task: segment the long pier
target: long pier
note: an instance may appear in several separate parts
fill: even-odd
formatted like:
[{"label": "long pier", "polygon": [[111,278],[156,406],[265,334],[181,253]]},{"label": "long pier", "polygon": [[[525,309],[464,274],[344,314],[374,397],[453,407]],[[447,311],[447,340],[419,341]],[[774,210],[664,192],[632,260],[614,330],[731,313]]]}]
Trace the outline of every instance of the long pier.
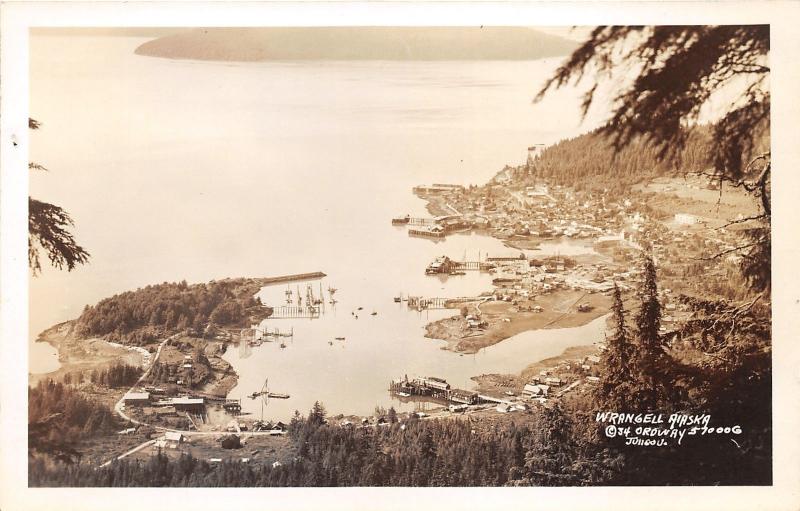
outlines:
[{"label": "long pier", "polygon": [[305,318],[315,319],[320,317],[320,307],[308,307],[286,306],[278,306],[273,308],[273,312],[267,319]]},{"label": "long pier", "polygon": [[324,272],[317,272],[285,275],[283,276],[271,277],[259,279],[259,280],[263,286],[282,283],[306,280],[314,280],[323,278],[327,276]]},{"label": "long pier", "polygon": [[496,266],[489,262],[476,261],[472,261],[460,262],[452,261],[452,265],[454,270],[487,271],[492,269]]},{"label": "long pier", "polygon": [[409,229],[408,232],[409,236],[425,237],[427,238],[438,239],[445,238],[447,234],[443,231],[437,232],[426,230],[413,229]]},{"label": "long pier", "polygon": [[448,304],[453,303],[461,303],[478,301],[482,298],[474,297],[461,297],[449,298],[439,297],[427,298],[415,296],[409,296],[407,303],[409,308],[429,310],[434,309],[446,309]]},{"label": "long pier", "polygon": [[408,221],[408,225],[431,226],[436,225],[437,221],[433,218],[410,217]]},{"label": "long pier", "polygon": [[506,405],[513,405],[514,403],[506,399],[499,398],[491,396],[484,394],[478,394],[478,399],[483,402],[491,402]]}]

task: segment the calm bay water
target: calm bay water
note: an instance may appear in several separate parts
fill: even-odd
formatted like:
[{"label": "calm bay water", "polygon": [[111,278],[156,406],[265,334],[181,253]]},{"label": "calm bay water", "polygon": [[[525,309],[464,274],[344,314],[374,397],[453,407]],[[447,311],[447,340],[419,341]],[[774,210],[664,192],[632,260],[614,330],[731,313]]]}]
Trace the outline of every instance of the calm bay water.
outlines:
[{"label": "calm bay water", "polygon": [[[526,62],[373,62],[232,63],[172,61],[133,55],[141,39],[121,37],[71,37],[37,36],[31,39],[31,116],[43,123],[32,135],[31,159],[51,170],[31,175],[31,196],[63,206],[74,218],[76,238],[92,253],[91,264],[68,273],[47,269],[30,284],[30,339],[52,324],[77,317],[84,305],[119,292],[162,281],[200,282],[218,278],[323,271],[328,275],[322,287],[339,287],[337,307],[318,321],[274,320],[269,326],[294,327],[295,336],[285,350],[268,343],[242,359],[234,349],[227,356],[241,376],[232,398],[258,390],[268,376],[272,390],[293,394],[287,402],[271,401],[270,416],[283,416],[320,398],[333,412],[366,413],[390,400],[385,390],[391,378],[426,373],[452,378],[455,386],[469,386],[468,377],[485,372],[520,370],[527,363],[559,353],[566,345],[591,343],[603,329],[598,321],[567,334],[554,331],[528,333],[472,356],[462,356],[440,350],[441,342],[422,338],[424,324],[438,315],[409,312],[391,301],[399,292],[443,297],[475,294],[490,288],[489,276],[475,274],[443,280],[423,276],[424,267],[436,255],[473,258],[479,253],[510,253],[498,240],[474,235],[456,235],[441,243],[408,237],[403,229],[390,226],[390,217],[404,213],[424,214],[424,203],[410,194],[413,185],[432,182],[483,183],[505,165],[525,161],[527,145],[552,142],[580,131],[575,91],[563,91],[534,106],[531,99],[558,60]],[[47,372],[58,367],[52,348],[31,344],[30,372]],[[358,306],[365,307],[357,320],[350,314]],[[348,340],[328,345],[338,335]],[[549,249],[564,253],[573,246]]]}]

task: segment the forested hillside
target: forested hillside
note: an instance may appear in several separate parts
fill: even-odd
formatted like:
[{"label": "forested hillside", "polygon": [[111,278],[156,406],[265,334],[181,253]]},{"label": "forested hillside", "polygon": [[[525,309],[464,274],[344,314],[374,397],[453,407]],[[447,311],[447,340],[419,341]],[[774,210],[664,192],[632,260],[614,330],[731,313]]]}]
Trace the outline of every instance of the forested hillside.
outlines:
[{"label": "forested hillside", "polygon": [[253,297],[260,287],[257,282],[244,279],[236,279],[189,285],[185,281],[178,283],[162,283],[119,294],[102,300],[94,306],[87,306],[77,321],[76,331],[81,337],[102,336],[111,340],[140,343],[152,341],[162,335],[189,329],[196,335],[201,335],[209,326],[224,327],[248,326],[250,320],[263,319],[268,311]]},{"label": "forested hillside", "polygon": [[32,486],[145,486],[199,487],[314,486],[567,486],[610,485],[769,484],[769,455],[753,459],[751,452],[736,449],[728,438],[690,438],[681,447],[667,448],[624,447],[624,440],[603,438],[600,424],[595,422],[593,414],[572,406],[545,409],[518,423],[508,421],[494,426],[463,420],[415,420],[378,427],[358,428],[328,424],[323,415],[312,411],[307,418],[295,418],[290,427],[291,440],[298,449],[297,456],[283,465],[233,462],[214,464],[185,455],[174,461],[163,455],[156,455],[143,462],[124,459],[101,469],[87,464],[50,464],[42,459],[32,459],[29,464],[29,481]]},{"label": "forested hillside", "polygon": [[674,173],[703,172],[711,167],[709,146],[712,142],[708,129],[703,128],[694,131],[683,148],[672,161],[659,158],[660,148],[652,142],[642,138],[621,149],[616,153],[609,139],[595,131],[573,138],[563,140],[545,149],[533,167],[536,176],[552,180],[559,184],[578,187],[623,189],[635,184],[652,178]]},{"label": "forested hillside", "polygon": [[[46,380],[28,390],[28,414],[29,418],[28,445],[30,451],[49,454],[59,460],[69,462],[81,455],[75,448],[77,442],[85,438],[108,434],[119,428],[119,420],[107,406],[88,397],[68,384]],[[120,372],[134,369],[127,366],[121,366],[105,374],[106,381],[111,372],[118,378]]]},{"label": "forested hillside", "polygon": [[[532,166],[516,177],[524,179],[534,177],[548,179],[558,184],[592,189],[605,188],[618,191],[625,190],[635,184],[666,175],[680,175],[713,171],[711,126],[704,126],[693,130],[689,135],[685,146],[667,157],[661,155],[662,147],[642,136],[616,151],[611,141],[597,130],[572,138],[563,140],[546,148]],[[769,137],[764,135],[753,150],[754,154],[769,150]]]}]

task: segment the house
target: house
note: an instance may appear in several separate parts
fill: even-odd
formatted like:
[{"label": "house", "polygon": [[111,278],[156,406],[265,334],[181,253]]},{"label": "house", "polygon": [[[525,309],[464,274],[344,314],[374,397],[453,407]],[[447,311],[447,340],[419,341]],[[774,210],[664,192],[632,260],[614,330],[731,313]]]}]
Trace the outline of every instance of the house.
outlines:
[{"label": "house", "polygon": [[465,404],[458,405],[450,404],[448,407],[449,411],[453,413],[457,413],[466,411],[469,407]]},{"label": "house", "polygon": [[124,403],[127,405],[142,406],[150,404],[150,394],[147,392],[134,392],[132,391],[125,394],[123,398]]},{"label": "house", "polygon": [[480,320],[473,318],[469,319],[467,319],[467,322],[468,328],[481,328],[484,326],[484,322]]},{"label": "house", "polygon": [[589,382],[595,384],[600,382],[600,378],[599,377],[591,376],[587,376],[586,379]]},{"label": "house", "polygon": [[523,395],[529,397],[538,396],[542,394],[542,390],[540,389],[538,385],[529,383],[524,386],[523,391]]},{"label": "house", "polygon": [[540,384],[538,385],[530,383],[526,384],[523,390],[523,396],[532,397],[544,397],[548,395],[549,390],[549,386]]},{"label": "house", "polygon": [[196,413],[201,413],[205,407],[204,398],[179,397],[173,398],[170,404],[174,407],[176,411],[182,411]]},{"label": "house", "polygon": [[157,451],[158,450],[169,449],[174,449],[178,448],[180,444],[184,442],[187,439],[181,433],[172,431],[167,431],[163,437],[157,439],[153,444],[153,449]]},{"label": "house", "polygon": [[171,449],[178,446],[177,445],[182,443],[187,439],[182,433],[175,431],[166,431],[163,439],[167,442],[168,446],[172,445]]},{"label": "house", "polygon": [[595,355],[591,355],[586,357],[586,361],[591,364],[599,364],[601,360],[599,359],[601,358]]},{"label": "house", "polygon": [[475,392],[459,389],[453,389],[450,393],[450,400],[458,403],[467,404],[465,405],[474,404],[477,400],[478,396],[479,395]]},{"label": "house", "polygon": [[161,417],[177,416],[177,412],[175,408],[172,406],[166,406],[156,410],[156,416]]},{"label": "house", "polygon": [[674,214],[674,219],[675,223],[683,225],[692,225],[697,223],[698,221],[697,217],[689,214],[682,213]]},{"label": "house", "polygon": [[552,386],[559,386],[562,384],[562,380],[560,378],[556,377],[548,377],[545,379],[545,383]]},{"label": "house", "polygon": [[450,384],[443,379],[434,377],[427,377],[422,379],[422,384],[426,387],[438,391],[450,391]]}]

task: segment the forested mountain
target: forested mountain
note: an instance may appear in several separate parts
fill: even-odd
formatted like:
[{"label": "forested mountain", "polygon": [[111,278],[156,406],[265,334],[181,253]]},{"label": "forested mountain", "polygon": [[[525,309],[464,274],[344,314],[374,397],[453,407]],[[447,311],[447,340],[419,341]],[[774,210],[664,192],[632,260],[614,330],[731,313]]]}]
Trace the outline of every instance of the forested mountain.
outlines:
[{"label": "forested mountain", "polygon": [[276,27],[214,28],[194,29],[152,40],[138,47],[135,52],[140,55],[179,59],[230,61],[303,60],[414,60],[431,61],[454,60],[530,60],[566,55],[577,46],[575,42],[524,27]]},{"label": "forested mountain", "polygon": [[236,279],[189,285],[185,282],[158,284],[119,294],[102,300],[94,306],[87,306],[77,321],[76,332],[80,337],[102,336],[108,339],[130,342],[150,342],[163,335],[191,328],[196,335],[201,335],[208,326],[227,327],[248,326],[251,319],[263,319],[269,312],[253,297],[260,287],[257,282],[246,279]]}]

